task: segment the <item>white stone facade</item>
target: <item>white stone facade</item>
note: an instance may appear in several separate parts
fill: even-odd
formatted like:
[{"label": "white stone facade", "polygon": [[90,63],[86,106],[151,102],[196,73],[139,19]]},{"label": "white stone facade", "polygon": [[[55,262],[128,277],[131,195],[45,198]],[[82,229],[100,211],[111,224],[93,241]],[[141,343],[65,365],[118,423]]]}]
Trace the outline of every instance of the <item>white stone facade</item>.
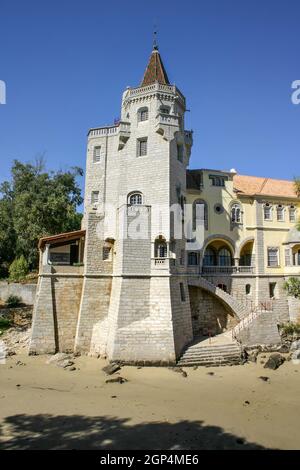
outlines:
[{"label": "white stone facade", "polygon": [[[127,89],[123,94],[120,121],[111,127],[93,128],[88,133],[84,214],[81,233],[66,234],[66,243],[76,242],[79,247],[79,266],[49,266],[49,248],[57,240],[49,238],[42,250],[40,276],[35,307],[32,338],[30,348],[31,353],[51,353],[60,350],[89,353],[125,363],[156,364],[174,364],[184,349],[203,326],[207,327],[212,319],[219,323],[215,331],[212,327],[213,334],[221,332],[220,328],[231,328],[246,317],[251,311],[248,301],[258,302],[264,297],[271,278],[265,279],[262,255],[264,248],[264,235],[259,225],[255,229],[256,271],[241,275],[235,272],[230,276],[219,273],[202,280],[200,267],[188,266],[186,236],[182,234],[182,221],[191,222],[192,214],[179,214],[179,220],[174,226],[173,207],[180,211],[186,200],[193,200],[202,189],[187,192],[187,172],[192,144],[192,132],[184,129],[184,119],[186,108],[185,98],[177,87],[169,84],[158,52],[154,49],[141,87]],[[284,275],[278,280],[282,301],[277,303],[274,320],[256,320],[258,335],[252,330],[239,335],[248,343],[258,338],[267,342],[276,339],[276,323],[289,319],[288,301],[283,292]],[[252,291],[244,304],[234,297],[234,293],[243,294],[247,283]],[[204,230],[208,241],[212,238],[229,240],[229,236],[222,234],[222,224],[219,237]],[[219,289],[218,285],[227,286],[227,293]],[[237,245],[243,242],[237,236]],[[294,313],[298,307],[293,303]]]}]

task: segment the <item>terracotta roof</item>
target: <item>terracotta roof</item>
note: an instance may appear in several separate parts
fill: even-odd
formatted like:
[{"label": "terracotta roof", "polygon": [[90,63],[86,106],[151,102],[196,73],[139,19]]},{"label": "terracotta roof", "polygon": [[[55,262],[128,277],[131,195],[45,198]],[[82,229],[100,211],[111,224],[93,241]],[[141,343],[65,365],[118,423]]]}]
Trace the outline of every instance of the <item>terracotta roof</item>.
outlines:
[{"label": "terracotta roof", "polygon": [[234,189],[241,194],[252,196],[256,195],[269,196],[276,196],[290,198],[297,198],[297,196],[294,185],[293,181],[274,179],[261,177],[238,175],[233,176]]},{"label": "terracotta roof", "polygon": [[160,55],[158,51],[157,46],[155,46],[152,52],[146,69],[144,75],[141,85],[141,87],[149,85],[157,82],[161,84],[170,84],[169,80]]},{"label": "terracotta roof", "polygon": [[80,238],[86,235],[86,230],[78,230],[80,231],[76,231],[59,234],[45,237],[42,237],[39,241],[39,248],[42,248],[45,244],[50,243],[56,241],[70,240]]}]

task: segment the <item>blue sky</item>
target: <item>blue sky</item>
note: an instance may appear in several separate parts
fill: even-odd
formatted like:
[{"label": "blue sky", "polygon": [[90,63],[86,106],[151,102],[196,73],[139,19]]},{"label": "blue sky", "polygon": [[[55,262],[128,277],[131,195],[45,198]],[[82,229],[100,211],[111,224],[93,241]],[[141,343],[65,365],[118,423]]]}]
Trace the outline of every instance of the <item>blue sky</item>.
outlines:
[{"label": "blue sky", "polygon": [[153,25],[157,22],[159,48],[171,82],[175,82],[187,98],[188,110],[185,127],[194,129],[194,143],[190,168],[200,167],[225,169],[236,168],[239,173],[289,179],[300,174],[299,154],[300,107],[291,103],[291,83],[300,78],[300,47],[299,32],[300,2],[296,0],[191,0],[112,1],[88,0],[15,1],[1,0],[0,13],[0,80],[5,80],[7,87],[7,104],[0,107],[0,181],[7,179],[13,158],[26,162],[44,153],[49,169],[65,169],[71,165],[85,166],[86,133],[89,128],[109,124],[120,114],[121,94],[127,85],[137,86],[141,79],[151,51]]}]

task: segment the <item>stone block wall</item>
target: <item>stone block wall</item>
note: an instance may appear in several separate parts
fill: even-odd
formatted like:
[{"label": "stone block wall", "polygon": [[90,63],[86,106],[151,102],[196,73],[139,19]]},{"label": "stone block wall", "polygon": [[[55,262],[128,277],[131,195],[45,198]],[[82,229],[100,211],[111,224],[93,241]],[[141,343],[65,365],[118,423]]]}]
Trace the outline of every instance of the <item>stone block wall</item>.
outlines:
[{"label": "stone block wall", "polygon": [[198,287],[189,286],[189,292],[191,304],[191,312],[194,336],[197,336],[211,332],[212,335],[219,334],[234,327],[238,322],[231,311],[215,297],[208,292]]},{"label": "stone block wall", "polygon": [[56,275],[50,266],[44,266],[44,272],[40,277],[33,316],[32,335],[29,350],[30,354],[52,354],[56,352],[70,352],[74,351],[74,347],[79,308],[80,304],[82,287],[82,276],[78,275]]},{"label": "stone block wall", "polygon": [[111,277],[91,276],[85,276],[83,284],[82,298],[80,306],[76,335],[75,348],[76,352],[90,353],[104,356],[106,351],[108,328],[108,314],[111,291]]},{"label": "stone block wall", "polygon": [[109,360],[118,360],[129,363],[163,364],[174,364],[176,359],[174,341],[169,277],[152,277],[144,277],[113,278],[112,301],[110,308],[110,319],[108,349]]},{"label": "stone block wall", "polygon": [[281,340],[278,330],[278,317],[276,313],[272,312],[263,313],[252,322],[248,327],[243,330],[238,334],[237,339],[241,342],[243,346],[249,346],[259,344],[279,344]]},{"label": "stone block wall", "polygon": [[37,284],[25,284],[5,282],[0,282],[0,300],[5,301],[10,295],[14,295],[20,297],[25,304],[29,305],[33,305],[35,300],[36,292],[37,288]]}]

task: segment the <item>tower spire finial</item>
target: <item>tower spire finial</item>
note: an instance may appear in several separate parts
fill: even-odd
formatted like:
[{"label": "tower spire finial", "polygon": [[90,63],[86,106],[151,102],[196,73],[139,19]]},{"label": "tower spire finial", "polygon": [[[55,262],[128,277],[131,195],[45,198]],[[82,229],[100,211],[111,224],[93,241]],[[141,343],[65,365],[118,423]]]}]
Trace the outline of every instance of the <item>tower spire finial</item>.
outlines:
[{"label": "tower spire finial", "polygon": [[157,29],[156,25],[154,25],[153,38],[153,50],[158,50],[157,35]]}]

